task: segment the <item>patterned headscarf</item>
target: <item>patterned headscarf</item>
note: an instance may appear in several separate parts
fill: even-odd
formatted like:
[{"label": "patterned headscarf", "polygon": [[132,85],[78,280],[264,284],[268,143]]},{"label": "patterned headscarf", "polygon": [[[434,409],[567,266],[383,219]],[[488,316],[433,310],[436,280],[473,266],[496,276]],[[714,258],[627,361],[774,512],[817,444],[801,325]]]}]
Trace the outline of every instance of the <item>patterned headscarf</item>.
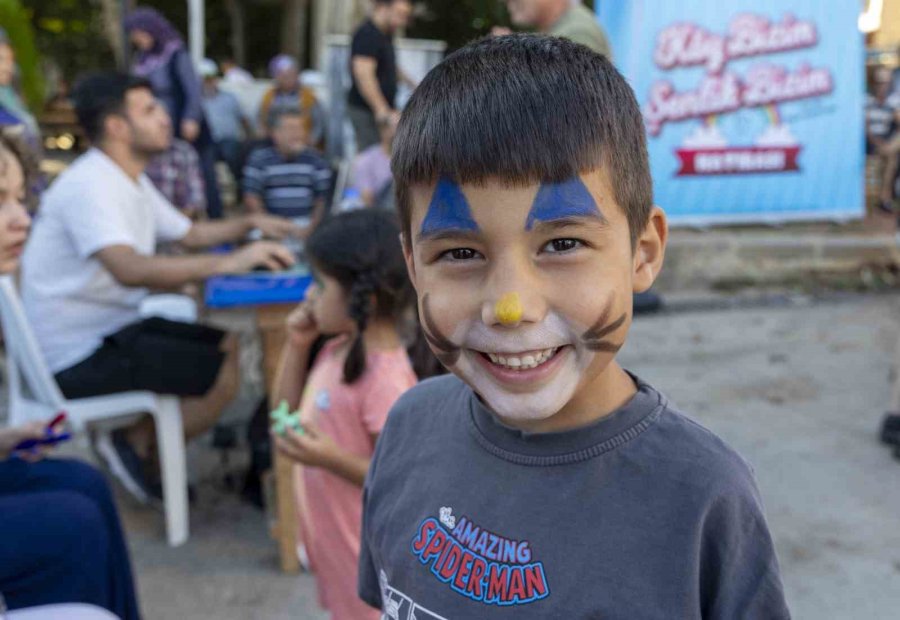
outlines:
[{"label": "patterned headscarf", "polygon": [[125,29],[130,33],[137,29],[149,34],[154,39],[154,47],[148,51],[139,51],[133,69],[134,73],[141,76],[146,76],[160,66],[165,65],[176,52],[184,47],[184,42],[181,36],[172,24],[162,15],[154,9],[146,7],[136,9],[129,14],[124,21]]}]

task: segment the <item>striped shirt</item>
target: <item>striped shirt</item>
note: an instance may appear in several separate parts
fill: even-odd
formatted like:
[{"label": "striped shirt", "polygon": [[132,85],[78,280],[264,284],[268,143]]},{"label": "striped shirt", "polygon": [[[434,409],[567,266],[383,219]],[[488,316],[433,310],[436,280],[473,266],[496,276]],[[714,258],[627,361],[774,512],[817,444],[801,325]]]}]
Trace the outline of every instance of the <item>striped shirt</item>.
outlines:
[{"label": "striped shirt", "polygon": [[326,199],[331,188],[332,171],[328,163],[311,149],[306,149],[294,157],[287,160],[275,147],[264,147],[251,152],[243,171],[243,192],[255,195],[261,198],[267,211],[273,214],[291,218],[311,217],[317,200]]}]

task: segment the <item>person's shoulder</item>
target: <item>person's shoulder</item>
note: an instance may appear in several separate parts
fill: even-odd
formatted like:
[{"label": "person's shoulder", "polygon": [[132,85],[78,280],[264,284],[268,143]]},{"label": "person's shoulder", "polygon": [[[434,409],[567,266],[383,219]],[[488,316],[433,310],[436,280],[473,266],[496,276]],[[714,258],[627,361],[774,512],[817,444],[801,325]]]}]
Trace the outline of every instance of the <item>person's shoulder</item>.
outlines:
[{"label": "person's shoulder", "polygon": [[354,40],[371,37],[373,35],[373,31],[377,31],[377,28],[371,20],[367,19],[360,24],[354,32],[352,37]]},{"label": "person's shoulder", "polygon": [[383,153],[383,148],[379,142],[368,147],[359,153],[357,157],[360,161],[367,162],[377,161],[381,153]]},{"label": "person's shoulder", "polygon": [[895,109],[895,110],[900,109],[900,91],[893,91],[888,97],[885,102],[886,106]]},{"label": "person's shoulder", "polygon": [[445,416],[458,411],[460,405],[464,406],[472,392],[469,387],[453,374],[447,374],[427,379],[418,383],[407,391],[397,400],[388,417],[388,426],[396,431],[414,429],[424,425],[434,426],[440,424]]},{"label": "person's shoulder", "polygon": [[313,164],[317,167],[330,167],[330,165],[326,159],[317,151],[310,147],[306,147],[300,154],[299,158],[305,163]]},{"label": "person's shoulder", "polygon": [[190,159],[197,156],[195,148],[188,142],[179,138],[173,138],[172,140],[171,149],[176,155],[184,159]]},{"label": "person's shoulder", "polygon": [[703,490],[703,494],[714,495],[722,493],[741,493],[755,489],[753,470],[749,464],[739,453],[716,434],[672,405],[663,397],[663,409],[657,421],[645,434],[645,441],[641,443],[641,451],[645,459],[656,464],[655,471],[677,483]]},{"label": "person's shoulder", "polygon": [[73,193],[83,196],[93,196],[107,192],[115,192],[119,187],[120,175],[110,166],[115,166],[106,156],[96,149],[90,149],[68,166],[50,186],[42,197],[41,206],[42,211],[61,201],[68,201]]},{"label": "person's shoulder", "polygon": [[252,150],[248,156],[247,161],[248,165],[262,165],[278,159],[277,154],[273,146],[263,145]]}]

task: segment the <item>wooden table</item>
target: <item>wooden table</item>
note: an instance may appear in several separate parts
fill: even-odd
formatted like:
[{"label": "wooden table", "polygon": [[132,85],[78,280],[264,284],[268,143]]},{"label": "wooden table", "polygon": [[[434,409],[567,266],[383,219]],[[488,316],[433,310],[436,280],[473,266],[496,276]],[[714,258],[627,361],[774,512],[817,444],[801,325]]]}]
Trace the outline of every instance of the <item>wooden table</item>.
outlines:
[{"label": "wooden table", "polygon": [[[273,446],[272,451],[272,459],[275,482],[276,508],[276,521],[272,528],[271,534],[278,544],[281,570],[293,574],[299,571],[299,563],[297,553],[297,538],[298,522],[294,489],[294,463],[279,453]],[[261,305],[257,310],[257,325],[260,331],[262,343],[264,379],[268,395],[272,394],[278,366],[285,339],[285,319],[296,304]],[[270,401],[270,410],[276,406]]]},{"label": "wooden table", "polygon": [[[312,278],[302,272],[261,273],[244,276],[228,276],[213,278],[207,281],[204,301],[208,308],[224,309],[253,306],[256,312],[256,323],[262,342],[264,383],[267,393],[271,395],[285,338],[285,321],[288,314],[304,296]],[[275,522],[271,529],[271,535],[277,541],[281,568],[283,572],[294,573],[299,571],[297,548],[298,517],[294,487],[294,463],[279,454],[273,445],[272,458],[275,486]]]}]

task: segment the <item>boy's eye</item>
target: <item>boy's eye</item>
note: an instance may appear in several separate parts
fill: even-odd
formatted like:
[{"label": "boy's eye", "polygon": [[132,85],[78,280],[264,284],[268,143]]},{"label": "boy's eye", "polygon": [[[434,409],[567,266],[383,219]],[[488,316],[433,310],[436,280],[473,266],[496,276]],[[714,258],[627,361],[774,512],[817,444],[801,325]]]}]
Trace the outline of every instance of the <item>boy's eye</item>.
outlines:
[{"label": "boy's eye", "polygon": [[455,261],[466,261],[473,260],[481,256],[478,252],[470,248],[453,248],[455,249],[448,250],[442,253],[439,258],[444,260]]},{"label": "boy's eye", "polygon": [[578,240],[569,238],[563,238],[559,239],[553,239],[544,246],[543,251],[549,253],[565,253],[573,251],[578,248],[583,246],[582,242]]}]

